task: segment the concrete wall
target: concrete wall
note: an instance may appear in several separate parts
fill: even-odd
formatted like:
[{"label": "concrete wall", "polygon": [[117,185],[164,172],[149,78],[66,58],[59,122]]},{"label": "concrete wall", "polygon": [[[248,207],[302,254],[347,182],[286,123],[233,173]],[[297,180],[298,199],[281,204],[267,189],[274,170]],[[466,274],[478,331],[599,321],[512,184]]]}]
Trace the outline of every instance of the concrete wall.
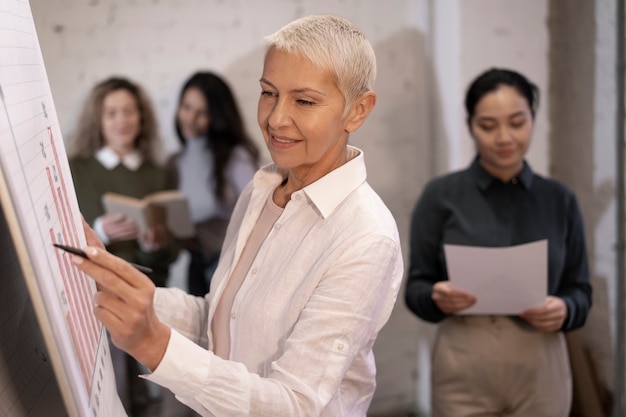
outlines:
[{"label": "concrete wall", "polygon": [[[511,67],[524,73],[541,87],[542,97],[532,144],[528,158],[535,171],[561,178],[578,192],[585,219],[594,276],[613,277],[614,224],[611,220],[613,167],[610,162],[613,132],[612,33],[614,26],[614,0],[574,3],[562,0],[270,0],[30,0],[64,137],[69,140],[84,97],[95,82],[114,74],[125,75],[141,82],[154,99],[161,123],[166,153],[176,150],[172,125],[178,91],[183,80],[193,71],[204,68],[220,72],[227,78],[240,102],[248,128],[262,148],[262,137],[255,122],[263,48],[263,37],[297,17],[313,13],[338,13],[356,22],[372,42],[378,57],[377,106],[366,125],[352,136],[351,142],[365,151],[370,183],[381,195],[397,219],[405,255],[408,251],[408,230],[411,211],[425,182],[435,175],[467,166],[475,151],[467,133],[462,102],[467,83],[480,72],[492,66]],[[429,361],[435,326],[420,321],[406,311],[401,294],[393,315],[377,341],[378,388],[371,409],[371,416],[395,416],[429,412]],[[601,327],[608,319],[600,313],[595,322]],[[599,287],[612,285],[609,278],[598,283]],[[608,351],[597,355],[608,358]]]},{"label": "concrete wall", "polygon": [[616,2],[612,0],[601,0],[594,2],[571,2],[563,0],[551,0],[549,10],[550,50],[550,95],[552,102],[549,111],[552,128],[550,134],[552,150],[550,157],[550,174],[571,186],[576,192],[584,219],[594,296],[594,305],[585,327],[579,332],[593,360],[598,377],[606,387],[613,388],[613,356],[614,334],[612,319],[615,311],[615,287],[616,257],[615,246],[617,239],[615,206],[616,150]]}]

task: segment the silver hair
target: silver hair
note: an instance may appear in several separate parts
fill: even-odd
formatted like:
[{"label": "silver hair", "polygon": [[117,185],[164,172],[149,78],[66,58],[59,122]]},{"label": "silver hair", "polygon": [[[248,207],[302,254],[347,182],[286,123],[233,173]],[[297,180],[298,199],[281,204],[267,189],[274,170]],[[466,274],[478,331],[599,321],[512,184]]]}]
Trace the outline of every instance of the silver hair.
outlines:
[{"label": "silver hair", "polygon": [[358,96],[373,89],[376,76],[376,58],[372,46],[357,26],[345,18],[332,15],[311,15],[293,21],[265,38],[268,50],[272,47],[288,53],[298,53],[303,55],[317,67],[331,70],[335,75],[338,88],[343,94],[346,101],[346,111],[350,108]]}]

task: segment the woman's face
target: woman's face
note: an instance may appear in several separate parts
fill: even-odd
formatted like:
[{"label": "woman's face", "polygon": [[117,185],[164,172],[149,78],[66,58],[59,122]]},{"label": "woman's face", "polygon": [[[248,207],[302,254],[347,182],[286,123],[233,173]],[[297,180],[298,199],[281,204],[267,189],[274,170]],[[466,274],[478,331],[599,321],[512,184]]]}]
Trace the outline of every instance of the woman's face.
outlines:
[{"label": "woman's face", "polygon": [[479,162],[488,172],[504,181],[508,181],[522,169],[524,157],[529,147],[533,128],[533,118],[528,102],[515,88],[503,85],[496,90],[485,95],[477,102],[474,115],[471,120],[471,134],[475,141],[479,156]]},{"label": "woman's face", "polygon": [[346,162],[348,129],[350,115],[343,116],[345,101],[342,93],[338,88],[331,71],[314,66],[308,59],[299,54],[288,53],[272,48],[267,53],[260,85],[262,90],[258,105],[258,122],[273,161],[280,167],[289,170],[291,175],[296,175],[306,186]]},{"label": "woman's face", "polygon": [[101,122],[101,128],[105,144],[111,148],[119,155],[125,155],[135,149],[135,142],[140,132],[141,124],[141,117],[137,101],[133,95],[128,91],[124,89],[120,89],[111,92],[106,95],[103,100]]},{"label": "woman's face", "polygon": [[177,113],[178,123],[183,137],[187,140],[206,136],[208,132],[210,120],[209,111],[209,106],[202,93],[197,87],[189,87],[183,94]]}]

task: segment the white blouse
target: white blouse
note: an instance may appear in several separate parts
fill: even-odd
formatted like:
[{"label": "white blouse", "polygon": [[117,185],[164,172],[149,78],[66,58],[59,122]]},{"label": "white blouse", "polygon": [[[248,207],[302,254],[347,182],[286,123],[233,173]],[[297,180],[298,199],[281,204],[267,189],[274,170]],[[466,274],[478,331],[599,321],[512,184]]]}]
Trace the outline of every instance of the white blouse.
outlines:
[{"label": "white blouse", "polygon": [[146,378],[172,390],[180,400],[204,416],[365,416],[375,389],[375,365],[372,348],[378,333],[390,316],[403,276],[403,262],[396,223],[384,203],[367,183],[363,152],[349,146],[350,160],[314,183],[294,193],[259,250],[235,298],[231,311],[229,360],[222,359],[212,352],[211,322],[215,309],[251,231],[270,193],[283,181],[284,173],[272,165],[259,170],[238,201],[229,226],[221,259],[206,298],[195,297],[173,288],[157,288],[155,307],[160,318],[173,328],[168,347],[158,367]]}]

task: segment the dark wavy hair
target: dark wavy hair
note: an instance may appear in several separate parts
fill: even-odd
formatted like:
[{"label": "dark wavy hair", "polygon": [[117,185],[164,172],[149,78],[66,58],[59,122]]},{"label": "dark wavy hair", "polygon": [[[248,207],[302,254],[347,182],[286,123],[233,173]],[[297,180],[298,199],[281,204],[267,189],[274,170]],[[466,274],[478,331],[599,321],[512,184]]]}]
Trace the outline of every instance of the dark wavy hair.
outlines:
[{"label": "dark wavy hair", "polygon": [[509,86],[517,90],[526,100],[530,109],[533,120],[539,104],[539,90],[537,86],[520,73],[511,70],[498,68],[492,68],[482,73],[470,84],[465,97],[465,106],[467,117],[467,123],[471,130],[471,121],[474,115],[476,105],[485,95],[494,91],[503,85]]},{"label": "dark wavy hair", "polygon": [[[233,94],[226,81],[216,74],[211,72],[196,72],[184,84],[179,97],[179,108],[186,91],[191,88],[196,88],[201,92],[207,103],[209,111],[209,127],[205,145],[211,149],[214,157],[213,172],[213,178],[216,195],[219,199],[224,199],[227,180],[226,175],[226,170],[233,151],[238,146],[245,147],[258,166],[259,156],[259,151],[247,133],[238,107]],[[176,115],[175,126],[177,135],[182,147],[186,146],[186,141],[182,134],[178,120]]]},{"label": "dark wavy hair", "polygon": [[151,100],[147,94],[138,84],[124,77],[110,77],[96,84],[91,91],[85,102],[76,130],[73,135],[71,155],[76,157],[87,158],[91,156],[104,146],[105,142],[101,127],[104,98],[114,91],[123,90],[128,91],[135,99],[140,115],[140,126],[139,133],[135,141],[135,147],[142,155],[145,161],[152,164],[156,163],[156,154],[161,143],[158,131],[158,127]]}]

